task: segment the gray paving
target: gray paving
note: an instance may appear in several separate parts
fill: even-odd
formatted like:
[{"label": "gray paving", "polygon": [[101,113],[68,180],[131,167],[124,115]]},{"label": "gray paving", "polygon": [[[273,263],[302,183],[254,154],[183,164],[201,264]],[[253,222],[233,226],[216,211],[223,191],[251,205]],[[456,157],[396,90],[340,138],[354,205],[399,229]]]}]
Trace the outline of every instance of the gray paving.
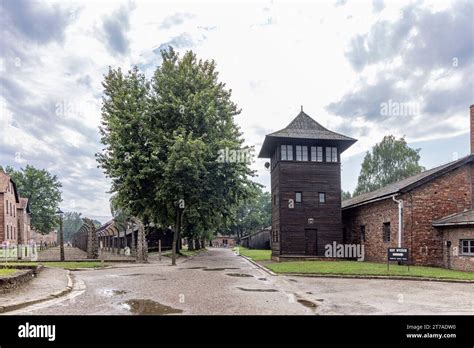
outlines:
[{"label": "gray paving", "polygon": [[316,278],[304,277],[272,276],[227,249],[211,249],[207,252],[185,261],[181,260],[176,267],[172,267],[168,258],[145,265],[124,264],[112,269],[77,271],[72,272],[76,281],[74,291],[67,296],[23,309],[11,314],[109,314],[124,315],[137,313],[146,314],[218,314],[229,315],[252,314],[280,314],[284,315],[305,314],[311,315],[318,314],[474,314],[474,284],[441,283],[413,281]]},{"label": "gray paving", "polygon": [[62,291],[67,287],[68,283],[67,271],[59,268],[43,268],[35,278],[20,287],[0,296],[0,307],[5,307],[30,301],[34,301],[45,298],[54,293]]}]

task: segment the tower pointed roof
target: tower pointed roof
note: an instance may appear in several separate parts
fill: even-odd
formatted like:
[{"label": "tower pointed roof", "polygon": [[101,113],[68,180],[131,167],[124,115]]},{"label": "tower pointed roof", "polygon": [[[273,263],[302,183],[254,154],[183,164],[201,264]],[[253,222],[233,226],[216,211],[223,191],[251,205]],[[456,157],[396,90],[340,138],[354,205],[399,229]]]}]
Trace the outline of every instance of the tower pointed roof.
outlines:
[{"label": "tower pointed roof", "polygon": [[260,158],[267,158],[271,157],[272,149],[280,140],[289,139],[297,139],[318,140],[333,141],[338,142],[341,148],[339,152],[343,151],[357,141],[357,140],[335,132],[331,131],[324,127],[308,115],[302,110],[291,122],[288,126],[283,129],[267,135],[266,136],[259,155]]}]

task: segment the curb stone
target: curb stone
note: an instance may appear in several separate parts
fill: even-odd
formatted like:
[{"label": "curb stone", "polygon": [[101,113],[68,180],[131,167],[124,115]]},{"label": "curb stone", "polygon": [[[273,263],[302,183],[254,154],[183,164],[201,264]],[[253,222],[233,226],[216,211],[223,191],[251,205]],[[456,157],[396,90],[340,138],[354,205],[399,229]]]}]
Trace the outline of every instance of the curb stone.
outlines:
[{"label": "curb stone", "polygon": [[301,273],[276,273],[272,271],[264,266],[258,263],[243,255],[240,254],[238,255],[255,265],[269,274],[275,276],[290,276],[303,277],[326,278],[336,278],[369,279],[396,280],[406,280],[417,281],[436,282],[459,283],[470,284],[474,283],[474,280],[451,279],[437,278],[419,277],[411,276],[393,276],[361,275],[354,275],[332,274]]},{"label": "curb stone", "polygon": [[245,259],[262,270],[269,274],[273,276],[277,276],[280,274],[277,274],[265,267],[261,265],[247,257],[239,253],[238,256],[239,256]]}]

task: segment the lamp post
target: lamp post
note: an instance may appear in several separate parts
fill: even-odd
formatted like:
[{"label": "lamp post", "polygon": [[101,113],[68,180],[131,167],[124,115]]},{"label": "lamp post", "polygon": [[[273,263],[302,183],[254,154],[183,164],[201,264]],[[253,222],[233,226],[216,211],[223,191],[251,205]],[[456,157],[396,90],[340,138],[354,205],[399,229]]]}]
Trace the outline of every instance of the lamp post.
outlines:
[{"label": "lamp post", "polygon": [[60,261],[65,261],[64,249],[64,245],[63,226],[63,213],[58,207],[58,209],[56,212],[56,213],[59,217],[60,228],[59,235],[60,253]]}]

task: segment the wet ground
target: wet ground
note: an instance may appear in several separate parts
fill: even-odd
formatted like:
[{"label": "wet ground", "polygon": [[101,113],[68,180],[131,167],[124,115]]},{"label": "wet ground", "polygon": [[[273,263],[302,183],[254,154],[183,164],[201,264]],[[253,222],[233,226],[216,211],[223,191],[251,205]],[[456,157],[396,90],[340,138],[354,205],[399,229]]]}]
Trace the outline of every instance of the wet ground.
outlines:
[{"label": "wet ground", "polygon": [[75,280],[74,290],[67,296],[19,310],[10,314],[100,314],[137,315],[222,314],[226,315],[251,314],[447,314],[474,314],[474,284],[466,284],[389,280],[344,279],[272,276],[241,257],[237,256],[230,249],[211,249],[205,253],[178,263],[174,268],[167,257],[160,262],[154,261],[147,265],[125,264],[106,269],[71,272]]}]

